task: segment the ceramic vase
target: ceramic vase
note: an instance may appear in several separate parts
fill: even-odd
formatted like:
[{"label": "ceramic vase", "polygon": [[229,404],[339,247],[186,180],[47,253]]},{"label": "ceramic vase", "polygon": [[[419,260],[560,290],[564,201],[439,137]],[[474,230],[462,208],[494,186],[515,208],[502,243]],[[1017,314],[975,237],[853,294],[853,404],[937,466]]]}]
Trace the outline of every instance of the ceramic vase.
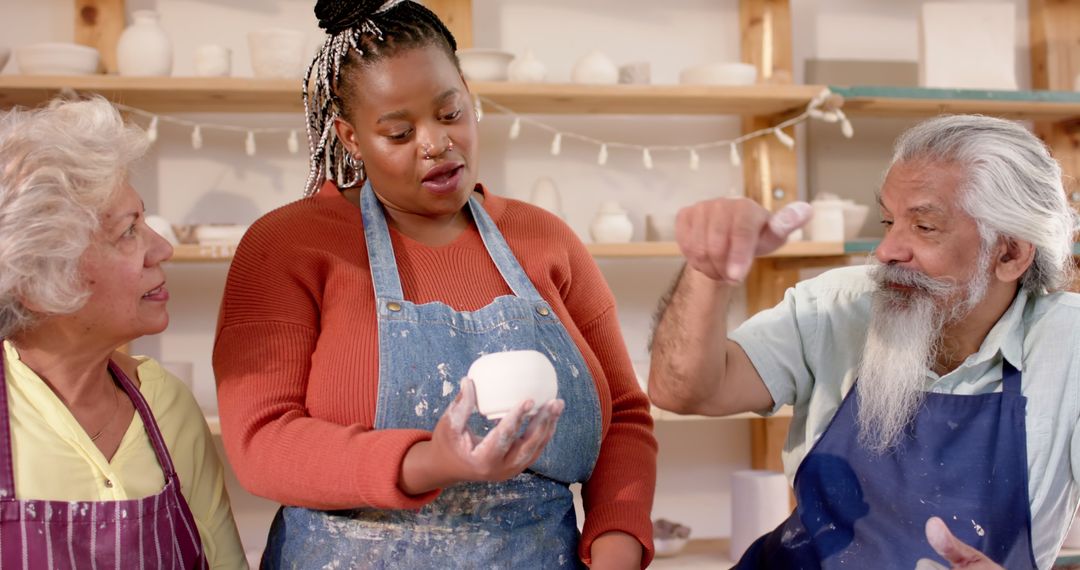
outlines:
[{"label": "ceramic vase", "polygon": [[532,49],[527,49],[523,56],[515,58],[509,65],[508,74],[508,80],[515,82],[543,82],[546,78],[547,70],[545,65],[535,57]]},{"label": "ceramic vase", "polygon": [[576,63],[572,71],[572,78],[574,83],[585,84],[617,84],[619,77],[619,70],[610,57],[598,50],[594,50],[585,56]]},{"label": "ceramic vase", "polygon": [[133,14],[133,23],[122,33],[117,46],[117,62],[119,74],[123,76],[171,76],[173,62],[172,42],[160,24],[158,14],[150,10],[136,10]]},{"label": "ceramic vase", "polygon": [[601,205],[590,226],[590,233],[594,243],[626,243],[630,241],[633,233],[633,225],[626,212],[617,202],[609,201]]},{"label": "ceramic vase", "polygon": [[541,177],[535,182],[530,195],[529,202],[534,205],[550,212],[561,218],[563,217],[561,198],[557,187],[552,179],[547,177]]}]

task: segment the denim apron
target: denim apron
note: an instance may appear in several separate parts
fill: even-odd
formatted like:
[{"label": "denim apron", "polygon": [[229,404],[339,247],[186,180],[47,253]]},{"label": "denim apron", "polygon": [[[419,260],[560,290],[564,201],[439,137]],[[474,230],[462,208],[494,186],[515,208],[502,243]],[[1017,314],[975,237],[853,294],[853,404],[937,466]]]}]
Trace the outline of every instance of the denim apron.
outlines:
[{"label": "denim apron", "polygon": [[16,500],[11,446],[10,420],[7,399],[5,367],[0,361],[0,569],[146,568],[191,570],[208,568],[195,522],[188,505],[181,493],[181,485],[163,439],[148,405],[139,391],[118,366],[110,362],[109,370],[130,399],[143,422],[158,461],[164,473],[165,485],[160,493],[140,499],[107,501]]},{"label": "denim apron", "polygon": [[[472,196],[467,204],[487,251],[514,295],[502,296],[477,311],[457,312],[443,303],[414,304],[405,300],[382,206],[368,182],[361,191],[361,208],[368,256],[376,298],[380,354],[378,394],[375,429],[432,429],[457,394],[459,380],[464,377],[472,361],[484,354],[509,350],[535,349],[548,356],[558,373],[558,395],[566,404],[554,435],[537,461],[523,473],[502,483],[470,482],[444,489],[436,500],[418,510],[387,510],[368,508],[331,512],[292,507],[282,508],[272,525],[263,568],[487,568],[582,568],[577,553],[579,537],[570,484],[588,479],[600,452],[601,414],[595,384],[584,358],[552,308],[537,291],[483,207]],[[496,424],[475,413],[468,423],[475,434],[486,434]]]},{"label": "denim apron", "polygon": [[798,507],[788,520],[750,546],[738,564],[737,569],[893,568],[911,570],[922,557],[944,563],[925,539],[925,522],[932,516],[940,517],[958,539],[976,548],[1009,570],[1036,568],[1031,542],[1031,524],[1028,490],[1025,415],[1026,399],[1021,393],[1021,372],[1003,359],[1003,391],[997,394],[959,395],[928,393],[897,451],[880,456],[864,449],[858,442],[857,418],[859,407],[857,392],[852,388],[824,434],[798,468],[794,484]]}]

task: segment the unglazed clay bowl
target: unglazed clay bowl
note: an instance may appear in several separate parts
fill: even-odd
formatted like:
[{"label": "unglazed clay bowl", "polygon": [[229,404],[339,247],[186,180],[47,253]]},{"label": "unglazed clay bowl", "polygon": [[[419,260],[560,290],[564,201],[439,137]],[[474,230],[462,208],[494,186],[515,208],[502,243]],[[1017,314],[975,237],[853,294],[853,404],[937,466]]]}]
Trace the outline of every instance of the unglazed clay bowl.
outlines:
[{"label": "unglazed clay bowl", "polygon": [[467,372],[467,376],[473,380],[476,390],[477,405],[480,413],[492,420],[502,418],[524,401],[530,399],[534,402],[534,413],[541,406],[557,397],[557,376],[554,367],[548,358],[541,353],[533,350],[518,350],[486,354],[474,361]]}]

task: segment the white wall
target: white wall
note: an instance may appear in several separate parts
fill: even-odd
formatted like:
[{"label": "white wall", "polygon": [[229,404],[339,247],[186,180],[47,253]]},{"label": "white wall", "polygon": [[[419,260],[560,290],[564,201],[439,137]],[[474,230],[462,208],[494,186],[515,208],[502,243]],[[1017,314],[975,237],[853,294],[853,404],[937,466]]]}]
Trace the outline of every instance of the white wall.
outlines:
[{"label": "white wall", "polygon": [[[574,62],[592,48],[604,50],[618,63],[651,61],[654,83],[675,83],[679,69],[701,62],[739,60],[738,4],[736,0],[682,0],[661,3],[645,0],[475,0],[475,45],[520,52],[529,47],[548,67],[550,80],[565,81]],[[680,207],[703,198],[741,193],[741,171],[730,166],[724,153],[704,154],[701,171],[690,172],[685,155],[656,153],[654,171],[643,170],[640,155],[613,150],[607,167],[596,166],[596,148],[565,139],[561,157],[549,156],[550,138],[526,127],[518,141],[508,142],[509,120],[489,113],[482,124],[482,180],[495,192],[524,199],[538,176],[552,176],[560,189],[568,222],[586,240],[588,223],[601,200],[620,200],[638,224],[636,239],[642,239],[641,223],[646,212],[669,217]],[[307,170],[305,157],[287,154],[284,139],[260,138],[258,156],[246,157],[240,136],[205,133],[205,147],[192,151],[188,131],[163,125],[159,142],[133,178],[153,214],[158,212],[176,223],[215,222],[248,223],[264,212],[299,197]],[[662,452],[655,514],[691,525],[696,536],[726,536],[730,532],[728,479],[732,470],[749,467],[748,424],[740,421],[707,421],[657,425]],[[793,0],[796,78],[806,57],[916,60],[918,3],[881,0]],[[319,40],[309,0],[128,0],[128,9],[157,8],[174,42],[176,76],[192,74],[192,51],[201,44],[216,43],[233,48],[235,75],[250,75],[245,32],[272,25],[307,30],[313,44]],[[136,350],[164,359],[193,361],[199,391],[212,390],[210,359],[213,329],[226,268],[223,264],[170,266],[172,324],[168,333],[136,342]],[[603,139],[643,144],[692,144],[737,136],[739,120],[729,117],[574,117],[537,117],[561,128]],[[649,325],[656,302],[679,267],[673,260],[607,261],[600,264],[618,298],[627,345],[634,360],[645,360]],[[36,41],[70,41],[74,19],[71,0],[3,0],[0,4],[0,43],[15,46]],[[233,124],[302,128],[300,114],[260,115],[206,115],[187,118]],[[1026,1],[1016,0],[1021,86],[1027,85]],[[266,506],[235,495],[242,520],[265,518]],[[262,540],[262,528],[249,523],[244,538],[254,548]],[[2,73],[16,72],[13,62]]]}]

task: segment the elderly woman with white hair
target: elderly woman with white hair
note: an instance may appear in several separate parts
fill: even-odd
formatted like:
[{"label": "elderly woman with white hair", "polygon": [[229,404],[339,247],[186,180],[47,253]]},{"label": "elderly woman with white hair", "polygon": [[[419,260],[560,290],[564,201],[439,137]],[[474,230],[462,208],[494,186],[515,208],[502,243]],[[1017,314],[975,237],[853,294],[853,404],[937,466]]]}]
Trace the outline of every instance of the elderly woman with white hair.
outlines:
[{"label": "elderly woman with white hair", "polygon": [[1078,219],[1066,199],[1060,167],[1040,140],[1018,123],[982,116],[938,117],[913,127],[900,138],[878,197],[885,234],[868,265],[837,269],[795,285],[777,307],[759,313],[728,335],[723,316],[733,282],[743,280],[755,254],[769,253],[808,216],[806,203],[771,213],[745,200],[714,200],[681,211],[677,232],[689,261],[654,334],[650,394],[658,406],[686,413],[720,415],[744,411],[767,413],[789,403],[794,411],[783,460],[799,503],[793,516],[748,548],[736,568],[905,568],[950,566],[968,568],[1051,568],[1080,500],[1080,297],[1068,291],[1074,271],[1073,241]]},{"label": "elderly woman with white hair", "polygon": [[127,180],[128,168],[148,147],[144,133],[125,123],[111,104],[100,98],[87,101],[56,102],[40,110],[11,110],[0,117],[0,334],[4,361],[0,373],[0,566],[6,568],[144,567],[219,568],[246,567],[224,484],[223,468],[201,411],[182,383],[152,359],[127,357],[116,349],[139,336],[163,332],[168,322],[164,262],[173,254],[170,244],[146,225],[143,202]]}]

